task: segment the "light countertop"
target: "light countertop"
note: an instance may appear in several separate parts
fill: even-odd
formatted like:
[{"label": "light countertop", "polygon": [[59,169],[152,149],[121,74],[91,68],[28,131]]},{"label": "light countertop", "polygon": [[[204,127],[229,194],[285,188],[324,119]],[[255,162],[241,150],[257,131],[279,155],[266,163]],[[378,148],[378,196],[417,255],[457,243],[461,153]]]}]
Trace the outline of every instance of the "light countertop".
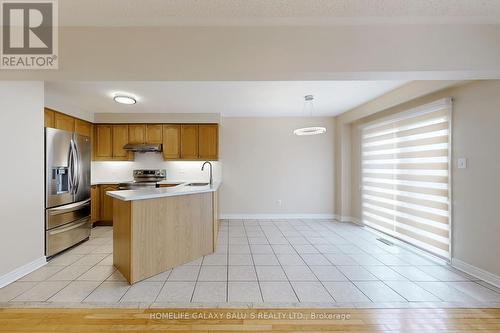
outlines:
[{"label": "light countertop", "polygon": [[[164,197],[176,196],[212,192],[217,191],[221,185],[221,181],[215,181],[213,185],[199,186],[186,186],[193,181],[183,182],[180,185],[171,187],[155,188],[135,190],[108,191],[106,194],[114,198],[124,201],[142,200],[159,198]],[[181,183],[178,181],[164,181],[159,184],[174,184]]]}]

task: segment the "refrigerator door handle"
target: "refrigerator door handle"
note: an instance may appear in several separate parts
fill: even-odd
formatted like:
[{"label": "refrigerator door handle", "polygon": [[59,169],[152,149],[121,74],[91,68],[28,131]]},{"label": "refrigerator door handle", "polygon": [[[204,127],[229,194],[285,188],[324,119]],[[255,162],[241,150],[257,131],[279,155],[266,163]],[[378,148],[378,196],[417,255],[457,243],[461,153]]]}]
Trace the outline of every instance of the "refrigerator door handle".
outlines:
[{"label": "refrigerator door handle", "polygon": [[73,149],[72,147],[74,162],[74,193],[76,194],[78,190],[80,183],[80,167],[79,154],[79,150],[75,141],[73,139],[72,141]]},{"label": "refrigerator door handle", "polygon": [[71,140],[70,143],[68,161],[68,177],[69,189],[69,193],[74,194],[74,170],[73,145],[73,140]]}]

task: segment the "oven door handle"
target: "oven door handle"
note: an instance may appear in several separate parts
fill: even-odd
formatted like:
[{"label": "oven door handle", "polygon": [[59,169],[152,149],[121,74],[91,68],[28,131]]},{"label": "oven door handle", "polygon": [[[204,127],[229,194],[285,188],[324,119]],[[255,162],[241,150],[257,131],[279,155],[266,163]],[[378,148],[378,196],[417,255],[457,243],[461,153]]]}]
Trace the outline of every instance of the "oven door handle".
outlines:
[{"label": "oven door handle", "polygon": [[49,236],[50,235],[54,235],[69,231],[80,227],[85,224],[88,224],[89,220],[89,217],[85,217],[82,222],[76,223],[75,222],[71,223],[72,225],[67,227],[61,228],[57,228],[53,230],[48,231]]}]

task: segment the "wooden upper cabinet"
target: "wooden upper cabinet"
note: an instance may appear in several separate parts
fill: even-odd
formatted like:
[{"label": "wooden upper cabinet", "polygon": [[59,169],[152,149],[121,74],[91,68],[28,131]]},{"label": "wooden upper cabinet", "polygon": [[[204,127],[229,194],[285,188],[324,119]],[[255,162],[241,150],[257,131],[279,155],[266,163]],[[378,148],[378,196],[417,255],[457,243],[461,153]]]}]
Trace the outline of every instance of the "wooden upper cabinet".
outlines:
[{"label": "wooden upper cabinet", "polygon": [[113,125],[113,158],[117,160],[122,159],[129,159],[130,153],[122,147],[128,143],[128,125]]},{"label": "wooden upper cabinet", "polygon": [[76,131],[75,130],[75,118],[72,117],[58,112],[55,112],[54,117],[54,128],[72,132]]},{"label": "wooden upper cabinet", "polygon": [[199,155],[199,159],[210,160],[218,160],[218,124],[198,124],[199,130],[198,137]]},{"label": "wooden upper cabinet", "polygon": [[75,132],[81,135],[88,136],[86,137],[91,137],[92,125],[91,123],[84,121],[83,121],[79,119],[75,119]]},{"label": "wooden upper cabinet", "polygon": [[54,120],[55,112],[49,109],[45,108],[44,109],[44,127],[54,128]]},{"label": "wooden upper cabinet", "polygon": [[198,125],[190,124],[181,125],[181,159],[194,160],[198,159]]},{"label": "wooden upper cabinet", "polygon": [[162,135],[163,139],[162,146],[163,144],[163,157],[165,160],[170,159],[180,159],[180,131],[181,133],[180,125],[163,125]]},{"label": "wooden upper cabinet", "polygon": [[162,142],[162,125],[160,124],[148,124],[146,128],[146,143],[153,144],[161,144]]},{"label": "wooden upper cabinet", "polygon": [[95,132],[94,136],[95,142],[94,141],[95,151],[95,158],[102,160],[111,160],[113,157],[113,134],[112,125],[105,125],[99,124],[95,126]]},{"label": "wooden upper cabinet", "polygon": [[130,124],[128,125],[129,131],[128,129],[129,133],[128,143],[138,144],[142,144],[146,142],[146,125],[142,124]]}]

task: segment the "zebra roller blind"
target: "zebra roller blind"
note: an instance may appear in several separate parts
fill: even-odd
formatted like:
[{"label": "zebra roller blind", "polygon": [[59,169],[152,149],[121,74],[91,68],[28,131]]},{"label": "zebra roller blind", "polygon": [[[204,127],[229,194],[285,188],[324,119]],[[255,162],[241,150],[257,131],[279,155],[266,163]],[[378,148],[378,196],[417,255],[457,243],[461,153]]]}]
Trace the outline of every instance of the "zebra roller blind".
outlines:
[{"label": "zebra roller blind", "polygon": [[366,125],[361,128],[362,155],[361,159],[362,183],[362,217],[364,224],[408,242],[442,257],[450,258],[450,135],[451,99],[444,99]]}]

